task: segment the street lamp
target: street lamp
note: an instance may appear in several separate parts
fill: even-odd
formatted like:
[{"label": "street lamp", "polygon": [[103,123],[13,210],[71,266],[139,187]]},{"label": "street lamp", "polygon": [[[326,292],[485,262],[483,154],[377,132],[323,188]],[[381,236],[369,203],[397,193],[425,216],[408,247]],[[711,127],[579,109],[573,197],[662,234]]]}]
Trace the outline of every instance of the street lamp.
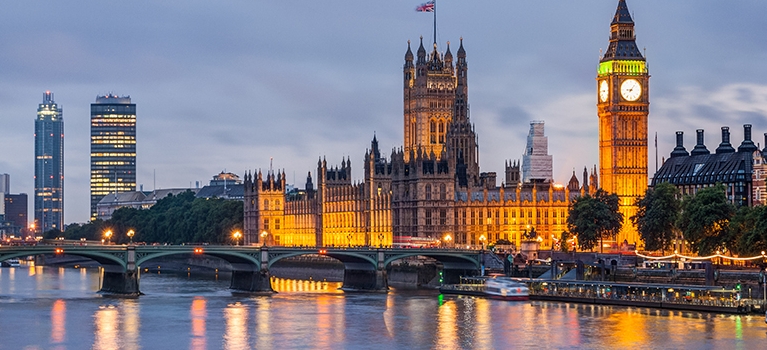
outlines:
[{"label": "street lamp", "polygon": [[135,231],[133,229],[129,229],[127,232],[127,236],[128,236],[130,240],[130,243],[132,246],[133,242],[133,236],[135,235]]},{"label": "street lamp", "polygon": [[449,246],[452,239],[451,235],[450,234],[446,234],[443,238],[444,241],[446,246]]},{"label": "street lamp", "polygon": [[482,250],[484,250],[485,243],[486,239],[484,235],[481,235],[479,238],[479,239],[481,243]]},{"label": "street lamp", "polygon": [[260,235],[260,236],[262,240],[262,246],[265,247],[266,245],[266,239],[268,235],[268,232],[266,231],[262,231]]},{"label": "street lamp", "polygon": [[235,241],[236,245],[240,246],[239,245],[239,241],[242,236],[242,233],[240,231],[236,231],[233,233],[233,237]]},{"label": "street lamp", "polygon": [[378,235],[379,243],[379,248],[383,247],[382,246],[384,236],[383,233],[379,233]]},{"label": "street lamp", "polygon": [[104,235],[106,239],[107,245],[111,244],[110,241],[112,235],[112,231],[111,230],[107,230],[104,234]]}]

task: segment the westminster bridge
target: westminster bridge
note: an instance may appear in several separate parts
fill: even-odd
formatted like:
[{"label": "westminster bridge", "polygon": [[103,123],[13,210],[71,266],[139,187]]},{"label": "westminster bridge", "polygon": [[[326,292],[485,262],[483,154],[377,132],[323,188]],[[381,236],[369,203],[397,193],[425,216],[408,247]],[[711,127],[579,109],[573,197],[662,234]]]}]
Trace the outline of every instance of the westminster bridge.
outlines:
[{"label": "westminster bridge", "polygon": [[435,259],[443,265],[443,279],[445,283],[458,283],[460,276],[482,268],[485,252],[480,250],[419,248],[389,248],[357,247],[353,248],[321,247],[302,248],[294,247],[263,247],[220,245],[151,246],[139,245],[80,245],[76,243],[71,245],[0,246],[0,261],[16,258],[48,254],[81,256],[94,260],[102,265],[101,292],[119,294],[140,294],[139,285],[141,265],[153,259],[176,255],[204,255],[216,257],[227,261],[232,267],[232,272],[230,288],[234,290],[267,293],[273,292],[270,281],[270,267],[282,259],[312,254],[322,255],[334,258],[342,262],[344,266],[344,274],[343,289],[354,291],[383,291],[388,289],[387,268],[393,261],[416,256],[423,256]]}]

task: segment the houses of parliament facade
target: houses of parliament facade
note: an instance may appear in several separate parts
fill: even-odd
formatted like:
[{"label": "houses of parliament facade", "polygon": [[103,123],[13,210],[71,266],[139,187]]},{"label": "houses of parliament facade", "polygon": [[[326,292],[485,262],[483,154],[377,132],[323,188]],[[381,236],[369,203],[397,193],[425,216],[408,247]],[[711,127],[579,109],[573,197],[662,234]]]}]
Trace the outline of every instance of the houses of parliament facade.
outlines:
[{"label": "houses of parliament facade", "polygon": [[[495,172],[480,172],[478,138],[470,118],[468,96],[468,65],[462,39],[454,57],[448,41],[445,53],[438,52],[435,42],[428,55],[422,39],[414,56],[409,41],[403,68],[404,111],[403,116],[404,144],[386,156],[380,149],[375,134],[363,158],[364,177],[361,182],[352,180],[351,159],[342,159],[340,166],[329,165],[324,157],[318,161],[316,173],[308,173],[304,189],[288,189],[284,171],[251,172],[244,176],[244,243],[289,246],[389,246],[394,244],[468,246],[476,247],[507,239],[517,246],[534,231],[542,249],[551,248],[567,228],[568,209],[574,199],[599,187],[600,177],[607,191],[618,193],[623,205],[644,192],[647,182],[647,72],[644,59],[634,43],[633,24],[624,0],[620,0],[611,28],[610,46],[600,63],[597,79],[597,91],[600,138],[600,168],[588,172],[585,167],[580,182],[574,171],[568,185],[556,185],[552,178],[552,158],[548,153],[542,122],[532,121],[522,162],[507,160],[500,186]],[[637,242],[636,233],[625,226],[618,241]],[[626,97],[627,83],[635,88]],[[622,207],[625,216],[632,210]]]}]

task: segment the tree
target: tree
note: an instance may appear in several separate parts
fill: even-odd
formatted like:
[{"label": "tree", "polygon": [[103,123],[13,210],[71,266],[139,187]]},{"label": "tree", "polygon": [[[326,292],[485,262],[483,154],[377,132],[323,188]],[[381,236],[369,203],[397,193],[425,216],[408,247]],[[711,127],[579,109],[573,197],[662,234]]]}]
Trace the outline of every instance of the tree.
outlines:
[{"label": "tree", "polygon": [[755,207],[741,207],[733,218],[729,226],[730,232],[729,237],[737,242],[737,252],[744,255],[751,256],[760,254],[763,251],[767,251],[767,206],[759,206]]},{"label": "tree", "polygon": [[602,239],[616,237],[621,228],[623,220],[623,214],[619,212],[619,200],[617,194],[609,194],[605,191],[599,188],[593,197],[587,194],[582,197],[576,199],[571,205],[567,222],[569,232],[576,235],[581,249],[591,250],[599,243],[601,251],[602,245]]},{"label": "tree", "polygon": [[231,243],[231,233],[237,230],[242,231],[243,223],[243,202],[214,198],[208,199],[195,197],[194,193],[188,191],[175,196],[171,195],[161,199],[148,210],[144,210],[125,207],[114,211],[110,220],[104,221],[99,220],[83,225],[70,225],[65,234],[66,238],[75,239],[82,237],[99,240],[107,229],[112,230],[113,234],[111,241],[117,243],[126,243],[130,240],[125,234],[132,228],[135,232],[134,241],[180,244],[185,243]]},{"label": "tree", "polygon": [[560,236],[560,251],[564,253],[569,253],[570,251],[570,245],[568,241],[571,237],[570,233],[566,231],[563,231]]},{"label": "tree", "polygon": [[694,196],[685,198],[682,202],[682,211],[679,217],[678,226],[682,231],[685,238],[693,251],[703,255],[709,254],[727,247],[725,243],[728,239],[729,230],[728,226],[730,221],[735,213],[735,207],[726,199],[725,188],[721,183],[715,186],[701,189]]},{"label": "tree", "polygon": [[638,208],[637,214],[630,218],[633,223],[636,227],[639,234],[645,245],[645,249],[651,251],[661,250],[662,252],[670,248],[673,240],[676,238],[678,230],[676,226],[681,207],[681,203],[677,198],[679,192],[677,188],[671,184],[665,182],[657,185],[653,188],[647,189],[645,196],[637,199],[636,204]]}]

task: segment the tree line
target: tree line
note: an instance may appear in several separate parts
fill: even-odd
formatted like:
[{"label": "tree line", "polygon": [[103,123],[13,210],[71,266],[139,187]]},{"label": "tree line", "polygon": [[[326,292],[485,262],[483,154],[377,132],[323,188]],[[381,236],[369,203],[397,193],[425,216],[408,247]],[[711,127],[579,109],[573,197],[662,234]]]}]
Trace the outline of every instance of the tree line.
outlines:
[{"label": "tree line", "polygon": [[169,244],[200,243],[228,244],[233,243],[232,233],[236,231],[242,232],[243,224],[243,202],[213,198],[196,198],[193,192],[187,191],[176,195],[169,195],[148,209],[121,208],[113,212],[111,219],[105,221],[97,220],[84,224],[71,224],[64,232],[50,231],[45,233],[45,238],[55,238],[62,235],[65,239],[75,239],[100,240],[105,238],[104,234],[107,230],[113,232],[110,241],[120,244],[129,242],[128,231],[132,229],[135,233],[133,241],[139,242]]},{"label": "tree line", "polygon": [[[593,250],[604,239],[614,239],[620,230],[623,220],[628,219],[634,224],[646,251],[671,252],[682,247],[682,241],[690,252],[706,256],[717,252],[749,256],[758,255],[767,249],[767,206],[743,206],[738,208],[727,198],[725,186],[721,184],[701,189],[693,196],[688,195],[682,196],[677,188],[669,183],[661,183],[652,188],[647,189],[645,195],[636,199],[637,214],[625,219],[619,211],[617,195],[608,193],[600,189],[592,196],[588,194],[576,199],[571,205],[567,221],[568,231],[562,233],[561,242],[566,242],[572,235],[576,236],[581,250]],[[566,251],[570,248],[562,243],[561,250]]]}]

